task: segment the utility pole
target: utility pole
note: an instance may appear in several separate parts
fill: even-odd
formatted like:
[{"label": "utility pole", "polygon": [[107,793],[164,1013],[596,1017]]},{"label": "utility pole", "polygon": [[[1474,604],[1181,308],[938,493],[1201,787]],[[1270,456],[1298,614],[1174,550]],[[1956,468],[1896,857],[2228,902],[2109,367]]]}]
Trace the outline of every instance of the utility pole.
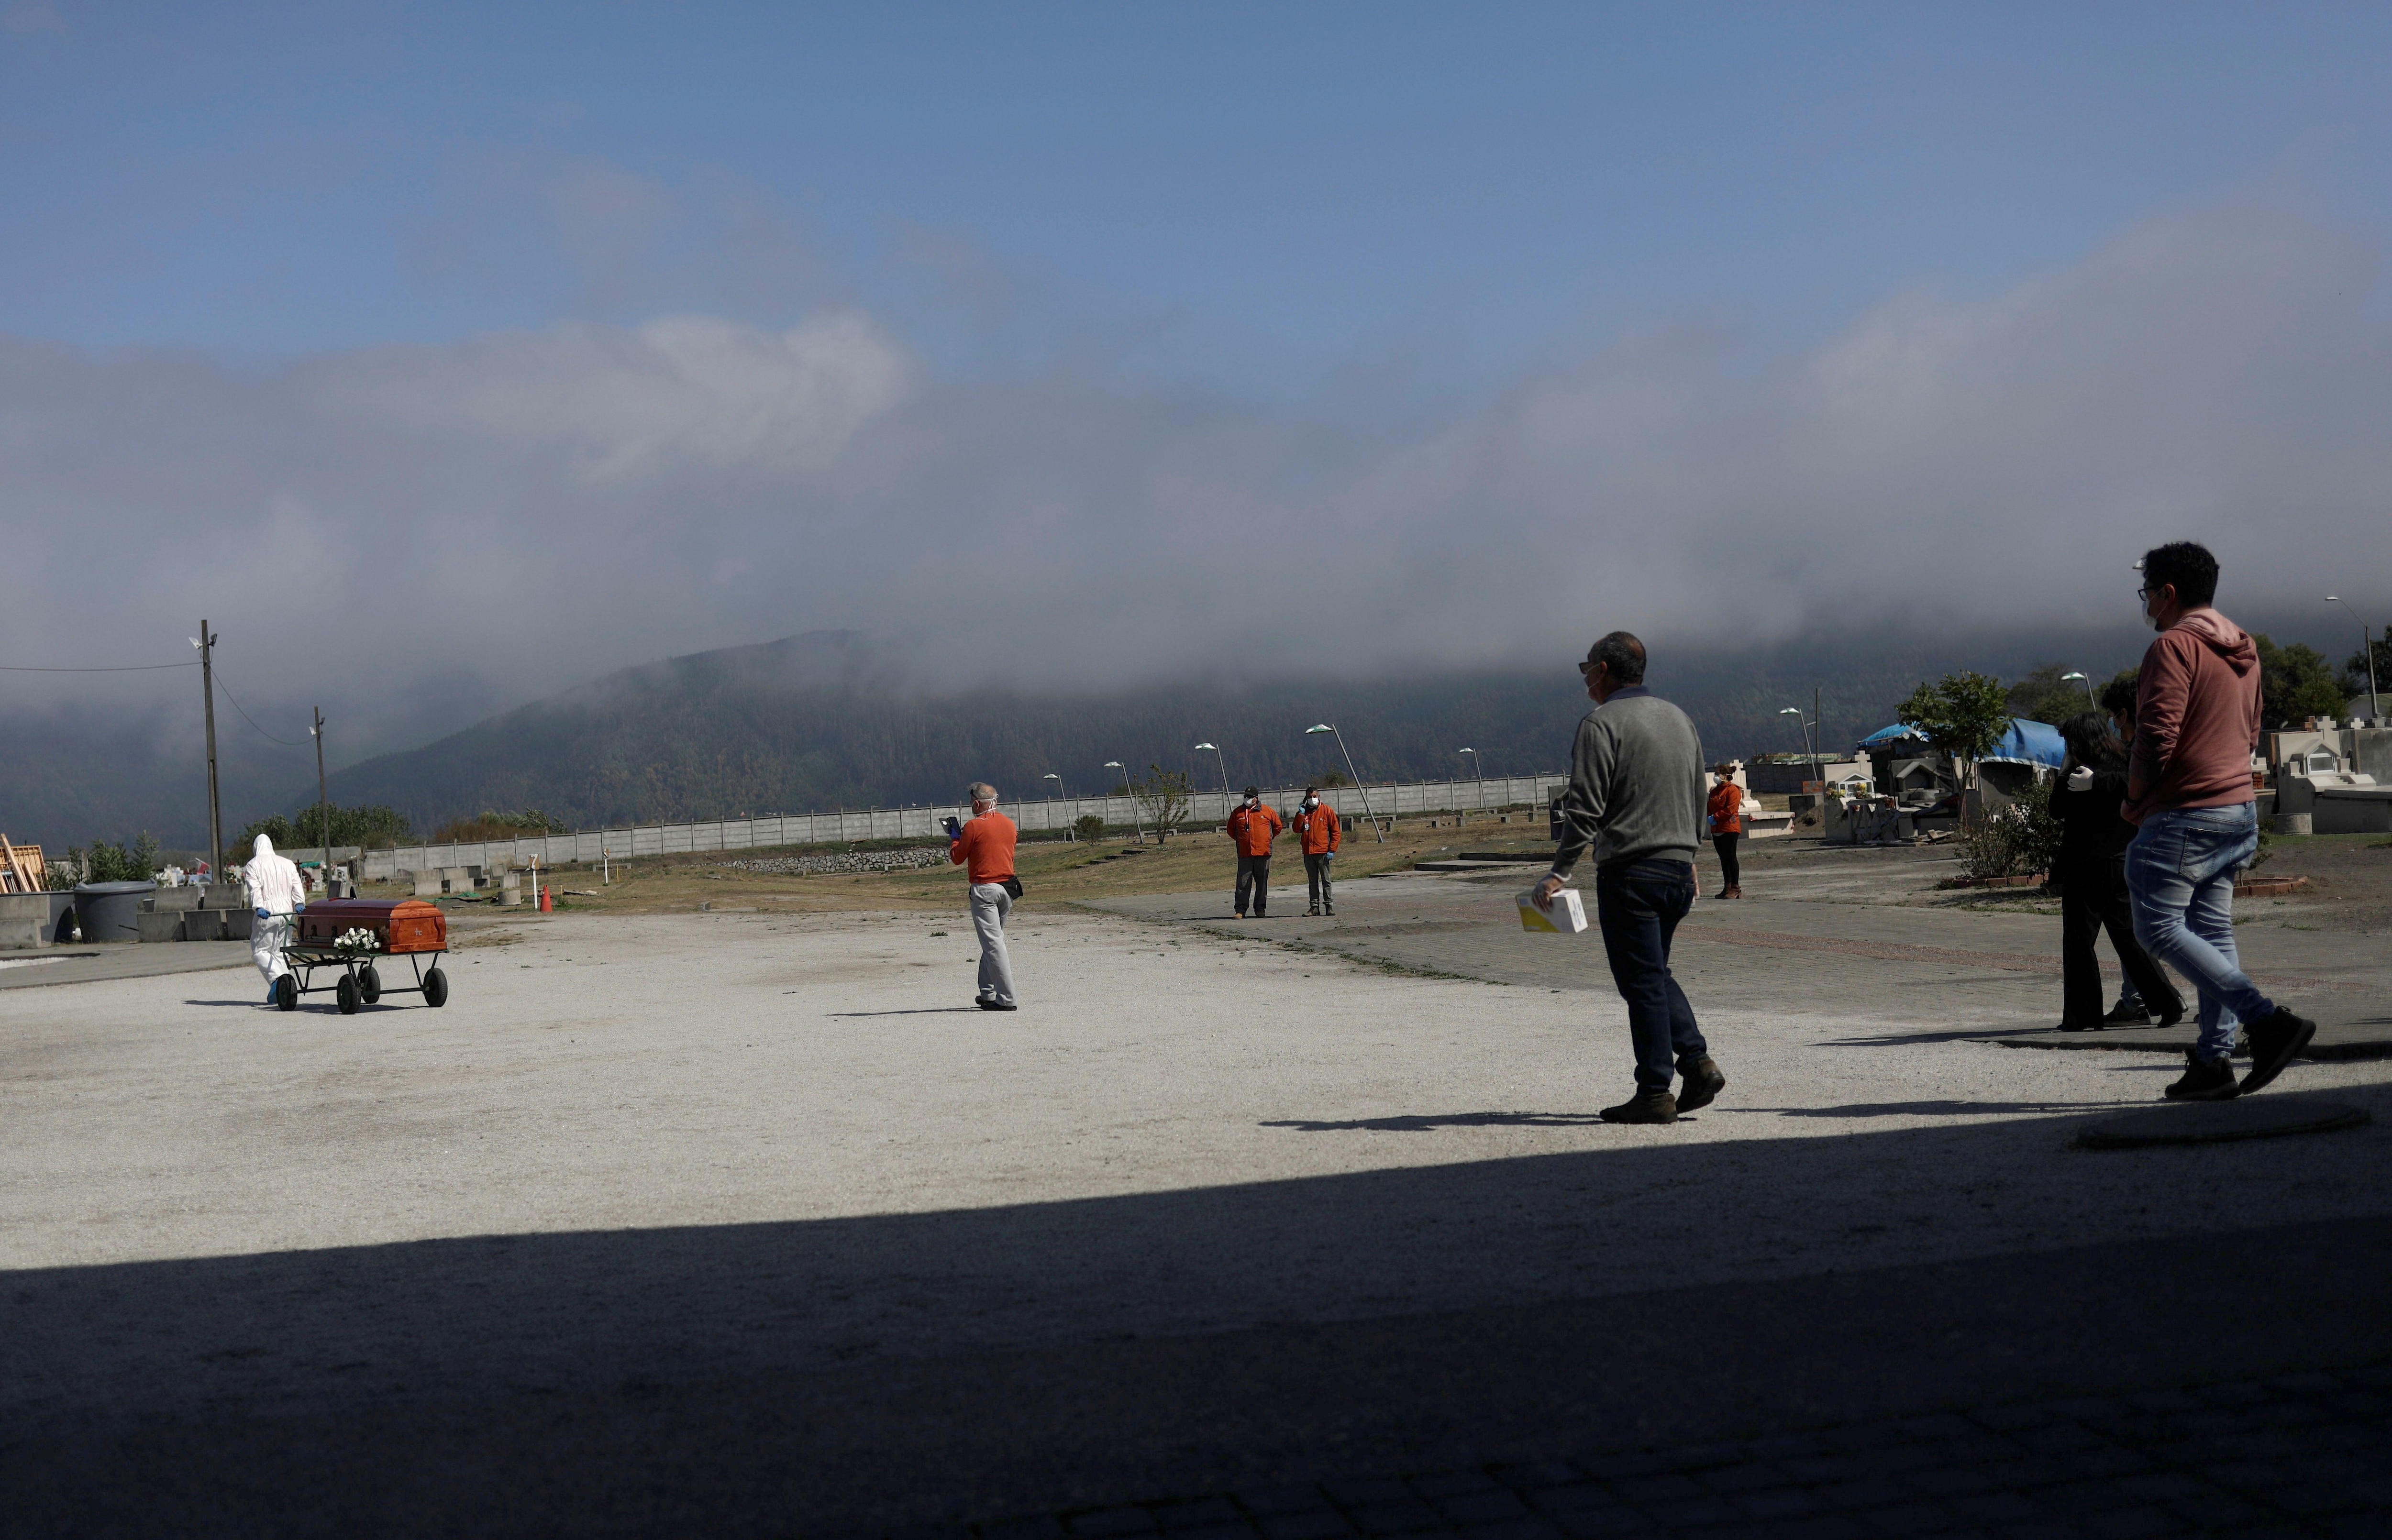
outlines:
[{"label": "utility pole", "polygon": [[322,729],[325,724],[319,707],[313,708],[314,721],[312,729],[318,766],[319,788],[319,835],[321,842],[320,870],[324,878],[327,897],[333,896],[330,849],[329,803],[323,755]]},{"label": "utility pole", "polygon": [[1820,687],[1814,685],[1814,705],[1812,718],[1814,732],[1812,740],[1814,779],[1820,783],[1823,808],[1826,792],[1822,759],[1823,720],[1821,706],[1823,692]]},{"label": "utility pole", "polygon": [[201,654],[202,668],[210,850],[208,860],[212,882],[218,879],[218,868],[223,861],[217,755],[213,703],[212,648],[220,638],[209,629],[208,623],[203,617],[200,638],[192,639]]}]

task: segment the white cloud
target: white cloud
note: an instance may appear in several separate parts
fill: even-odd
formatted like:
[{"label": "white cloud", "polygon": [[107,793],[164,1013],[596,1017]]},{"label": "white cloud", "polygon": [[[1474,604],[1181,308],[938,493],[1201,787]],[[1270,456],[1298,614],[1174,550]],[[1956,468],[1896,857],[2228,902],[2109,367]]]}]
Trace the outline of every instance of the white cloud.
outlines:
[{"label": "white cloud", "polygon": [[247,612],[293,692],[375,668],[403,679],[471,669],[518,697],[656,655],[839,625],[910,636],[957,681],[984,669],[1022,684],[1202,671],[1378,670],[1412,658],[1461,664],[1575,647],[1612,624],[1687,641],[1753,637],[1838,615],[2001,625],[2124,618],[2132,555],[2164,537],[2208,538],[2226,561],[2228,606],[2310,599],[2323,576],[2392,604],[2392,555],[2379,490],[2392,482],[2392,341],[2381,318],[2381,252],[2307,205],[2263,193],[2151,221],[2072,265],[1985,296],[1898,293],[1814,349],[1790,349],[1714,319],[1670,323],[1544,365],[1442,421],[1353,423],[1155,385],[1076,364],[1006,380],[942,378],[860,312],[833,311],[781,331],[688,315],[238,367],[161,351],[98,355],[0,338],[0,483],[16,600],[0,617],[0,651],[48,658],[66,636],[177,647],[197,614]]},{"label": "white cloud", "polygon": [[650,476],[680,467],[771,476],[801,475],[829,467],[858,431],[903,399],[912,370],[905,355],[861,316],[847,312],[773,333],[703,316],[661,317],[631,330],[581,323],[443,348],[373,355],[351,366],[334,362],[325,369],[325,386],[346,416],[484,434],[500,443],[566,448],[574,473],[592,482]]}]

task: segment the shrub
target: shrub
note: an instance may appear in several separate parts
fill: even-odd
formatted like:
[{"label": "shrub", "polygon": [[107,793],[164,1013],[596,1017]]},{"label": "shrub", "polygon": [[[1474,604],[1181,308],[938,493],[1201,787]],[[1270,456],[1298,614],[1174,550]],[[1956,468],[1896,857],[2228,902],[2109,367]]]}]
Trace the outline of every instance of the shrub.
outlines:
[{"label": "shrub", "polygon": [[143,832],[128,846],[96,840],[88,850],[78,848],[69,849],[69,860],[78,871],[77,882],[150,881],[158,870],[159,843],[152,835]]},{"label": "shrub", "polygon": [[1186,819],[1192,798],[1191,780],[1188,772],[1164,771],[1159,766],[1150,764],[1150,776],[1130,782],[1132,793],[1138,807],[1158,832],[1166,832],[1176,828]]},{"label": "shrub", "polygon": [[2042,796],[2031,795],[2026,798],[1964,820],[1958,835],[1965,874],[1975,878],[2022,875],[2049,871],[2060,848],[2061,830]]},{"label": "shrub", "polygon": [[1091,813],[1083,815],[1074,821],[1072,827],[1078,837],[1085,841],[1094,841],[1103,839],[1105,832],[1105,822],[1100,815]]},{"label": "shrub", "polygon": [[309,804],[289,820],[276,814],[252,822],[234,836],[228,855],[236,863],[249,857],[257,835],[265,834],[280,851],[325,846],[354,846],[367,849],[391,848],[412,835],[408,820],[393,809],[379,805],[347,808]]},{"label": "shrub", "polygon": [[569,832],[569,827],[564,821],[535,808],[512,811],[486,810],[472,818],[452,820],[437,828],[431,838],[434,844],[485,842]]}]

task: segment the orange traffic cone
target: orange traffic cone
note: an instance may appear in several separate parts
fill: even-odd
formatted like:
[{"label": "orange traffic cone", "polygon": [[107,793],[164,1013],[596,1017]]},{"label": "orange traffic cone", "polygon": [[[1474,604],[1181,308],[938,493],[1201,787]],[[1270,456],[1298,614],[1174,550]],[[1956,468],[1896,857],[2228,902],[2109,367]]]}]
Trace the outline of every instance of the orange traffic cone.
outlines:
[{"label": "orange traffic cone", "polygon": [[543,886],[540,893],[539,909],[541,913],[552,912],[552,890]]}]

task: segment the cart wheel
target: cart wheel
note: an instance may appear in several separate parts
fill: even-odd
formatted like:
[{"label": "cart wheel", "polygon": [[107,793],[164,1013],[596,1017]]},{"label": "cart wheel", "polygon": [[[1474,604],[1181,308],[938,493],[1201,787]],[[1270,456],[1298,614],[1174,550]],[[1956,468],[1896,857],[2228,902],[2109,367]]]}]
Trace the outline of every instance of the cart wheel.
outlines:
[{"label": "cart wheel", "polygon": [[296,1011],[298,1003],[298,994],[295,977],[288,973],[276,978],[274,985],[275,1003],[279,1009],[285,1012]]},{"label": "cart wheel", "polygon": [[382,986],[378,974],[372,964],[369,964],[358,972],[358,979],[362,1003],[369,1005],[376,1003],[381,997]]},{"label": "cart wheel", "polygon": [[445,1003],[448,991],[447,976],[436,965],[425,973],[422,988],[425,1005],[436,1008]]},{"label": "cart wheel", "polygon": [[354,976],[344,973],[336,984],[336,1001],[341,1014],[354,1014],[359,1009],[359,990],[358,981]]}]

